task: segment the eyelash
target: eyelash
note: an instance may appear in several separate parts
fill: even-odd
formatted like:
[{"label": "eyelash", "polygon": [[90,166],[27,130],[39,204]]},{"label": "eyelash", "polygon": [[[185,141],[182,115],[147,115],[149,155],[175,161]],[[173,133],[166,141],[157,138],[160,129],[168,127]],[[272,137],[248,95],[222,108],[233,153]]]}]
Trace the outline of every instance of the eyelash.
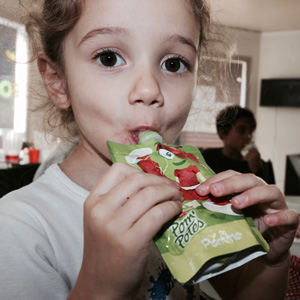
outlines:
[{"label": "eyelash", "polygon": [[[190,62],[183,56],[179,54],[173,54],[168,57],[162,62],[161,67],[165,70],[171,73],[178,74],[176,75],[180,75],[186,70],[184,70],[180,72],[173,72],[164,68],[163,67],[166,62],[173,60],[179,60],[179,62],[183,64],[184,68],[185,68],[189,71],[191,71],[192,68]],[[111,53],[112,54],[116,56],[124,62],[125,62],[121,55],[115,50],[110,48],[107,48],[100,50],[95,53],[92,58],[95,62],[96,61],[100,58],[101,55],[106,53],[109,54]],[[107,66],[102,63],[103,62],[98,62],[102,67],[110,69],[115,69],[113,68],[119,67],[114,65],[112,66]]]},{"label": "eyelash", "polygon": [[[179,54],[174,54],[170,55],[167,59],[165,59],[163,63],[164,63],[169,60],[175,59],[179,59],[179,60],[184,66],[188,71],[191,71],[192,67],[191,64],[187,58]],[[178,74],[178,75],[182,73],[182,72],[176,74]]]},{"label": "eyelash", "polygon": [[[117,56],[123,60],[124,62],[124,60],[120,54],[118,54],[118,52],[114,49],[109,48],[106,48],[102,49],[98,51],[93,55],[92,60],[97,61],[100,57],[103,54],[107,53],[107,54],[111,53]],[[114,66],[106,66],[104,65],[100,62],[98,62],[102,67],[110,69],[114,69],[116,67]]]}]

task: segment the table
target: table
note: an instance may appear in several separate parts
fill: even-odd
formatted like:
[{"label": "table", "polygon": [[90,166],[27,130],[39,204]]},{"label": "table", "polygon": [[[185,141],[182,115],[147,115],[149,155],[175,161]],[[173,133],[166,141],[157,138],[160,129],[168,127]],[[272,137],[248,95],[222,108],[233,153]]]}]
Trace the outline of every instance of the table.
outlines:
[{"label": "table", "polygon": [[16,165],[12,168],[8,168],[0,169],[0,198],[9,192],[20,188],[32,182],[35,173],[40,164],[27,164],[25,165]]}]

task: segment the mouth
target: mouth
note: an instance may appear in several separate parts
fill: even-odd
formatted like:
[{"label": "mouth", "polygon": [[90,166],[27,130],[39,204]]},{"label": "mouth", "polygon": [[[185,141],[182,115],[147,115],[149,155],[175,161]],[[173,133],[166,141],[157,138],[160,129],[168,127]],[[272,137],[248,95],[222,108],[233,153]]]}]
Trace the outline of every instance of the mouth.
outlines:
[{"label": "mouth", "polygon": [[130,131],[130,137],[132,141],[134,144],[138,144],[140,137],[144,134],[150,131],[154,131],[157,132],[157,129],[153,127],[147,126],[142,126]]}]

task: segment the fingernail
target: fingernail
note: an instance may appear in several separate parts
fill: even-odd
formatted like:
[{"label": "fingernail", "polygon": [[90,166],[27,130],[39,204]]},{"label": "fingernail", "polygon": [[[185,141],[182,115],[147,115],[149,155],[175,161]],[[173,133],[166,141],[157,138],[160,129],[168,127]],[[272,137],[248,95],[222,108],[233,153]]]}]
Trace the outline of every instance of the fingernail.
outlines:
[{"label": "fingernail", "polygon": [[241,195],[238,195],[233,198],[232,199],[232,200],[235,204],[241,206],[239,205],[244,205],[248,200],[248,196],[243,194],[239,194]]},{"label": "fingernail", "polygon": [[182,192],[179,193],[181,193],[181,197],[180,201],[183,202],[184,200],[184,196]]},{"label": "fingernail", "polygon": [[173,180],[171,180],[171,182],[176,188],[180,189],[180,184],[177,182]]},{"label": "fingernail", "polygon": [[204,184],[201,184],[196,188],[198,193],[203,195],[207,195],[208,193],[208,186]]}]

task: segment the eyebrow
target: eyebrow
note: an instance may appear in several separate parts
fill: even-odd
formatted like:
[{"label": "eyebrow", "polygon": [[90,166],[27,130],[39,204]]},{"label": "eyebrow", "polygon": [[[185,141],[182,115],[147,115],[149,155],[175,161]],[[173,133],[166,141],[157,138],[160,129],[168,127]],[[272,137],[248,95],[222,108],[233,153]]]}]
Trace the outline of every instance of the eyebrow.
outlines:
[{"label": "eyebrow", "polygon": [[[129,31],[127,29],[120,27],[102,27],[104,28],[99,28],[89,31],[80,41],[78,45],[79,46],[89,40],[98,35],[105,35],[103,34],[112,35],[116,34],[119,35],[129,35]],[[170,34],[172,35],[163,36],[162,40],[170,40],[175,42],[179,42],[190,47],[196,54],[197,50],[197,49],[193,41],[190,39],[178,34]]]},{"label": "eyebrow", "polygon": [[87,41],[91,39],[97,35],[102,35],[106,34],[109,35],[118,34],[116,35],[128,34],[128,30],[125,29],[120,27],[106,27],[102,28],[99,28],[89,31],[80,41],[78,45],[79,46]]},{"label": "eyebrow", "polygon": [[167,35],[166,40],[168,39],[171,40],[175,42],[179,42],[190,47],[195,53],[197,52],[197,48],[193,41],[190,39],[178,34],[174,34],[169,36],[168,37]]}]

